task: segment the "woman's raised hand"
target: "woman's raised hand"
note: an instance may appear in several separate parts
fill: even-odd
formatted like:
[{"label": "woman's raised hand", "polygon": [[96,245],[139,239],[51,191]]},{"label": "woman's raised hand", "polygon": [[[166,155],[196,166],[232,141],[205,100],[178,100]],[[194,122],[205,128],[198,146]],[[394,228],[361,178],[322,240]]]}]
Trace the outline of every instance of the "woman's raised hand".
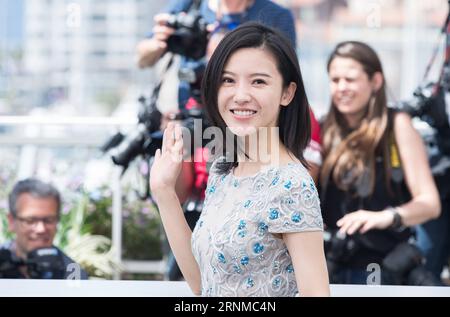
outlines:
[{"label": "woman's raised hand", "polygon": [[169,122],[163,136],[162,148],[156,151],[155,156],[150,175],[150,185],[152,193],[155,196],[166,191],[175,190],[175,185],[181,170],[183,155],[183,143],[181,126],[173,122]]}]

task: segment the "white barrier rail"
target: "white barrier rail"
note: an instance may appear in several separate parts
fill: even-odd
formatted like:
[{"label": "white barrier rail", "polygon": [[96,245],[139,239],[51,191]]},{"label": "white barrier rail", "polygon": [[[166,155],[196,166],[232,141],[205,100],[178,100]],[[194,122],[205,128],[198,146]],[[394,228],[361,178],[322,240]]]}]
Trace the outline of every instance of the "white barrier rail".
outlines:
[{"label": "white barrier rail", "polygon": [[[24,280],[0,279],[0,297],[115,297],[190,297],[194,296],[186,282],[139,281],[111,281],[89,280],[80,281],[78,280]],[[331,297],[450,297],[450,287],[401,286],[378,286],[356,285],[330,285]]]}]

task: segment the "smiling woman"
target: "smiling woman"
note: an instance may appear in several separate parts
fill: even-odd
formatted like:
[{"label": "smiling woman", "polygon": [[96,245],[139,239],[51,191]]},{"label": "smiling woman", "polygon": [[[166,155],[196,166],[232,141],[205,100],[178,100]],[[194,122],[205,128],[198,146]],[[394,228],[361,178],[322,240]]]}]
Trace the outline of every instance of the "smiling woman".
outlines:
[{"label": "smiling woman", "polygon": [[[61,201],[60,195],[57,189],[51,185],[36,179],[31,178],[17,182],[9,195],[9,209],[8,220],[9,230],[15,234],[15,239],[6,244],[1,247],[3,251],[7,250],[11,254],[12,260],[17,265],[17,274],[9,277],[31,278],[67,278],[73,272],[69,269],[75,262],[57,248],[52,245],[57,231],[57,225],[60,217]],[[58,256],[53,257],[54,263],[47,259],[45,271],[42,275],[37,274],[42,271],[38,269],[31,270],[25,265],[31,256],[36,256],[42,248]],[[77,278],[87,279],[87,273],[76,264],[78,269]],[[39,268],[40,263],[36,260],[36,267]],[[52,273],[47,276],[47,272]]]},{"label": "smiling woman", "polygon": [[[323,126],[324,162],[321,172],[321,196],[324,220],[331,232],[339,231],[337,235],[343,237],[340,250],[329,250],[330,275],[332,282],[341,284],[345,283],[366,284],[370,271],[369,266],[375,263],[381,265],[386,257],[411,236],[410,227],[438,216],[440,211],[439,196],[431,174],[423,144],[408,115],[387,108],[384,74],[380,60],[372,48],[361,42],[350,41],[338,44],[330,56],[327,66],[330,80],[331,99],[331,108]],[[382,277],[382,283],[396,283],[393,279],[388,280],[387,275]],[[347,247],[351,245],[351,252]]]},{"label": "smiling woman", "polygon": [[223,72],[222,80],[222,84],[219,90],[218,101],[220,114],[227,126],[234,134],[242,136],[246,135],[260,127],[270,128],[277,126],[277,121],[280,110],[279,105],[286,106],[290,103],[294,95],[296,88],[296,83],[292,82],[283,90],[283,79],[277,68],[277,62],[272,54],[261,48],[243,48],[240,53],[231,56]]},{"label": "smiling woman", "polygon": [[[204,75],[202,86],[204,104],[212,124],[220,128],[222,132],[220,142],[225,150],[222,157],[218,152],[211,168],[203,210],[193,232],[188,227],[175,192],[175,183],[181,168],[183,141],[180,127],[170,122],[165,132],[162,149],[157,151],[151,173],[151,188],[157,203],[169,242],[186,280],[194,292],[207,296],[294,296],[298,293],[308,296],[316,295],[324,296],[329,294],[328,279],[323,249],[322,220],[317,190],[313,181],[307,170],[303,152],[310,139],[310,123],[309,108],[295,51],[287,39],[272,29],[257,23],[246,23],[226,35],[212,55]],[[264,162],[245,147],[236,152],[237,144],[227,145],[228,130],[240,141],[254,140],[256,149],[269,149],[270,162]],[[270,133],[260,132],[272,128],[279,129],[276,146],[272,145]],[[175,131],[176,139],[170,137]]]}]

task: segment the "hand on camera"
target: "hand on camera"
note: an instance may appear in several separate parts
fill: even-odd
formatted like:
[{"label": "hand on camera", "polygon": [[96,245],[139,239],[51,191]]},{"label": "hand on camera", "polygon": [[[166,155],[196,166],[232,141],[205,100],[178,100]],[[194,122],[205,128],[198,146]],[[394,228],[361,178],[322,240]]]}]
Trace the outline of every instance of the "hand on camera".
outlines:
[{"label": "hand on camera", "polygon": [[375,229],[386,229],[392,224],[393,220],[393,216],[391,212],[385,211],[381,211],[377,212],[364,210],[358,210],[358,211],[350,213],[346,215],[337,221],[337,226],[340,227],[339,231],[344,234],[351,235],[357,232],[363,234],[370,230]]},{"label": "hand on camera", "polygon": [[155,25],[153,28],[153,34],[152,38],[141,41],[138,45],[137,48],[139,56],[139,67],[145,67],[154,65],[159,59],[163,55],[167,48],[167,40],[175,31],[174,29],[166,26],[166,24],[170,16],[171,15],[164,13],[154,16]]}]

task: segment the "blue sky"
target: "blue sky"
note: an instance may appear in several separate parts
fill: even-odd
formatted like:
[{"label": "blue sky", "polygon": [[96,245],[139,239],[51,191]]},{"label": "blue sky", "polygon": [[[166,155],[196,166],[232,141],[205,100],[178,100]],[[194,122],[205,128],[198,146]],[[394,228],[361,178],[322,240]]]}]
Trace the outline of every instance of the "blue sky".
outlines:
[{"label": "blue sky", "polygon": [[22,44],[23,36],[23,26],[24,4],[24,0],[0,0],[0,49],[5,49],[18,47]]}]

